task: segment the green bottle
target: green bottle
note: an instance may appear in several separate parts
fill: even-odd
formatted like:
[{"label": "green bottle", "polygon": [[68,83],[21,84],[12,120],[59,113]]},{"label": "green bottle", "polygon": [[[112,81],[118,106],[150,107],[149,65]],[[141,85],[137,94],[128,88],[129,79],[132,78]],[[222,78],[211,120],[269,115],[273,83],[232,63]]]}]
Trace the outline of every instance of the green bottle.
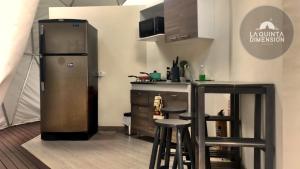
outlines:
[{"label": "green bottle", "polygon": [[199,81],[205,81],[206,79],[205,71],[204,66],[205,65],[201,65],[200,68]]}]

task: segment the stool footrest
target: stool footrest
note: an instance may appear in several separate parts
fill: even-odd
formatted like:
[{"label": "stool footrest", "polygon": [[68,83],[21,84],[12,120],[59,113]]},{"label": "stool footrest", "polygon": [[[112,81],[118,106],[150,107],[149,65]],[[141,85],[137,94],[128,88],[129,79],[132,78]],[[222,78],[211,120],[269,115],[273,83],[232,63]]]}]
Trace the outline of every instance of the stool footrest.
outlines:
[{"label": "stool footrest", "polygon": [[209,137],[205,139],[205,145],[208,146],[219,146],[236,147],[251,147],[264,149],[265,147],[265,141],[261,139],[247,138],[223,138]]},{"label": "stool footrest", "polygon": [[233,120],[231,116],[208,116],[204,118],[206,119],[204,120],[209,121],[232,121]]}]

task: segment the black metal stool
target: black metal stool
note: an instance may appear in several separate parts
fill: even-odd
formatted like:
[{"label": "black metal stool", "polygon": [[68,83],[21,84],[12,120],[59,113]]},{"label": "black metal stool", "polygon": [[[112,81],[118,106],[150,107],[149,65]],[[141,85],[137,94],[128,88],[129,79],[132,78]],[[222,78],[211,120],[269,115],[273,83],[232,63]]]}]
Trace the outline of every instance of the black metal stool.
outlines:
[{"label": "black metal stool", "polygon": [[[156,156],[158,160],[157,163],[157,169],[161,168],[161,163],[160,159],[164,152],[165,163],[164,168],[168,169],[169,167],[170,155],[171,135],[173,133],[169,132],[167,133],[167,137],[163,137],[163,134],[162,136],[160,140],[160,136],[160,133],[163,129],[169,131],[168,129],[176,128],[176,143],[177,141],[176,154],[174,159],[178,162],[179,169],[183,169],[183,165],[182,146],[182,139],[184,143],[184,144],[189,146],[187,147],[188,151],[190,157],[192,154],[191,139],[187,128],[191,126],[191,122],[185,120],[175,119],[163,119],[161,120],[156,120],[155,123],[157,127],[156,129],[154,141],[152,151],[150,162],[149,169],[154,169],[156,160]],[[165,151],[161,150],[165,148],[161,146],[159,146],[159,140],[163,141],[165,139],[166,144]],[[194,161],[192,160],[191,162],[194,167]],[[159,152],[157,155],[158,146],[159,148]],[[183,136],[183,133],[188,133]]]},{"label": "black metal stool", "polygon": [[[179,114],[179,119],[186,120],[191,120],[189,121],[193,120],[192,114],[188,112],[183,113]],[[191,161],[186,163],[189,169],[192,168],[192,159],[194,162],[195,158],[195,152],[193,148],[192,149],[192,156],[187,155],[186,158],[188,160],[189,160]],[[177,164],[177,160],[174,160],[173,167],[174,168],[176,168]],[[188,132],[188,133],[183,133],[183,135],[188,134],[189,134],[189,131],[190,130],[185,131]],[[187,150],[187,146],[189,145],[184,145],[185,150]],[[193,145],[192,147],[194,147]]]},{"label": "black metal stool", "polygon": [[[191,113],[187,112],[185,113],[183,113],[179,114],[179,118],[183,120],[193,120],[194,117],[193,117]],[[211,169],[211,165],[210,160],[209,158],[206,158],[206,164],[207,168],[206,166],[207,169]],[[210,157],[209,151],[209,147],[205,147],[205,149],[206,157]],[[207,121],[205,120],[205,136],[208,137],[207,125]],[[195,156],[195,151],[192,149],[193,156],[190,158],[194,158],[195,157],[194,154]],[[209,117],[209,115],[205,114],[205,119],[210,118]]]},{"label": "black metal stool", "polygon": [[193,118],[191,113],[187,112],[179,114],[179,118],[185,120],[192,120]]},{"label": "black metal stool", "polygon": [[172,114],[178,114],[183,113],[187,111],[187,108],[186,107],[178,106],[168,106],[170,107],[165,107],[161,109],[161,111],[165,117],[165,119],[168,119],[171,113]]},{"label": "black metal stool", "polygon": [[[163,107],[161,110],[161,111],[163,114],[165,119],[169,119],[170,117],[170,115],[178,115],[178,114],[186,112],[187,110],[186,106],[179,106],[173,105],[171,106]],[[164,157],[165,153],[166,155],[165,149],[167,137],[169,135],[171,135],[170,137],[172,137],[172,132],[172,128],[166,129],[167,128],[163,128],[161,132],[161,134],[164,139],[161,139],[160,142],[160,147],[163,147],[160,150],[159,154],[162,154],[158,160],[158,161],[156,162],[161,163],[161,161]],[[177,148],[175,147],[177,146],[172,144],[171,148]]]}]

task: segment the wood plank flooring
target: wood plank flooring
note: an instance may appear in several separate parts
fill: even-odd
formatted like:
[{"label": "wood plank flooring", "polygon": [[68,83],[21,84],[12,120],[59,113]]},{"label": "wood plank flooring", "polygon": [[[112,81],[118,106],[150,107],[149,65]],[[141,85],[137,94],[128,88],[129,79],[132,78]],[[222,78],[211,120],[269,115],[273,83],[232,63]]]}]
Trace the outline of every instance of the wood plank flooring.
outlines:
[{"label": "wood plank flooring", "polygon": [[60,169],[81,169],[85,168],[102,169],[145,169],[149,168],[149,162],[153,143],[127,136],[121,133],[110,131],[101,131],[87,141],[41,141],[40,136],[37,137],[22,145],[25,148],[51,168]]},{"label": "wood plank flooring", "polygon": [[21,145],[26,142],[39,135],[40,133],[40,123],[38,122],[34,122],[36,123],[32,123],[15,126],[1,130],[0,131],[0,169],[50,169],[47,166],[22,147]]}]

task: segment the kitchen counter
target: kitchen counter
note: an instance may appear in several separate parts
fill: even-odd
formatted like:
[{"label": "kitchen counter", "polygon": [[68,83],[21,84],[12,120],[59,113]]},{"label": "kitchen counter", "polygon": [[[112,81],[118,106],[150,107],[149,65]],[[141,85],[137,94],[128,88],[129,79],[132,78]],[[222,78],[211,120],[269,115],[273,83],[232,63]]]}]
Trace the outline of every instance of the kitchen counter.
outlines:
[{"label": "kitchen counter", "polygon": [[189,85],[192,83],[190,82],[169,82],[163,81],[160,81],[156,82],[131,82],[131,84],[135,84],[150,85]]},{"label": "kitchen counter", "polygon": [[157,82],[131,82],[132,85],[169,85],[187,85],[204,86],[224,86],[233,87],[238,86],[243,87],[241,86],[247,87],[264,86],[271,85],[273,84],[263,83],[248,82],[230,81],[202,81],[184,82],[173,82],[159,81]]},{"label": "kitchen counter", "polygon": [[265,92],[264,89],[265,91],[264,87],[271,87],[275,85],[273,84],[269,83],[261,83],[247,82],[227,81],[213,81],[210,82],[193,82],[193,86],[205,88],[205,91],[209,93],[213,93],[213,91],[219,93],[239,93],[237,92],[246,93],[253,93],[251,92],[257,93],[259,90],[259,93],[261,93]]},{"label": "kitchen counter", "polygon": [[165,91],[182,92],[190,92],[191,90],[191,82],[170,82],[163,81],[159,82],[131,82],[131,89],[134,90],[142,90],[159,91]]},{"label": "kitchen counter", "polygon": [[191,89],[192,83],[190,82],[171,82],[162,81],[158,82],[131,82],[131,90],[151,91],[155,91],[170,92],[177,92],[188,93],[188,111],[191,111]]},{"label": "kitchen counter", "polygon": [[234,87],[238,86],[243,87],[241,86],[248,87],[256,87],[261,86],[274,85],[270,83],[263,83],[251,82],[247,82],[231,81],[196,81],[191,83],[194,85],[199,86],[225,86]]}]

